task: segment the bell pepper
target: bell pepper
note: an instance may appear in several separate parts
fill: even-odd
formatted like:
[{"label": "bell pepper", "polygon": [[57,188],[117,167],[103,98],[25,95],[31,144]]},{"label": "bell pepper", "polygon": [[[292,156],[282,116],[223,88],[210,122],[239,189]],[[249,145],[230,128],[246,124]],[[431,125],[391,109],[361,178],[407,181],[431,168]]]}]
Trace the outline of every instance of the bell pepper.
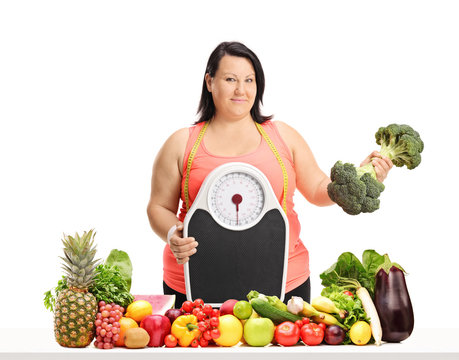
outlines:
[{"label": "bell pepper", "polygon": [[177,338],[179,345],[183,347],[187,347],[191,344],[193,340],[198,338],[201,332],[199,331],[197,323],[198,323],[196,315],[182,315],[178,317],[173,323],[171,329],[171,333]]}]

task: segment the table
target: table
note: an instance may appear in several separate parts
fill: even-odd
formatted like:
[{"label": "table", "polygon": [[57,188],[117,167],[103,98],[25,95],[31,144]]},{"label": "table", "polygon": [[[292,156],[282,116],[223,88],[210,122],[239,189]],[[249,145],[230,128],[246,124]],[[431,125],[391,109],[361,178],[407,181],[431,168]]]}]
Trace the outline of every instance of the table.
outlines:
[{"label": "table", "polygon": [[311,360],[317,359],[321,360],[334,359],[339,360],[388,359],[392,360],[399,359],[459,359],[459,328],[449,329],[414,329],[413,333],[408,339],[401,343],[384,343],[380,346],[372,345],[359,346],[351,345],[332,346],[328,345],[310,346],[297,345],[292,347],[270,346],[258,348],[245,345],[228,348],[219,347],[195,348],[153,348],[135,349],[117,348],[110,350],[102,350],[92,347],[73,349],[61,347],[54,341],[53,329],[8,329],[2,328],[0,332],[0,359],[16,360],[31,359],[82,359],[86,360],[99,359],[130,359],[134,360],[141,359],[168,360],[172,359],[191,360],[222,359],[220,360],[234,359],[241,360],[248,359],[252,360],[257,359],[269,360],[274,359],[288,360],[292,359]]}]

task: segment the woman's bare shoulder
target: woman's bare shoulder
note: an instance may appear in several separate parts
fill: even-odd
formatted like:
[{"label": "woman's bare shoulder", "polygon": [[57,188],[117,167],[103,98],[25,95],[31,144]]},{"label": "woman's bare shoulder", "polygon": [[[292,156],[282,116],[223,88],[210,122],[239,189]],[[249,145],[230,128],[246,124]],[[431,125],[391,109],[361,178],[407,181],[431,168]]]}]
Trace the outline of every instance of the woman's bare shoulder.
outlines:
[{"label": "woman's bare shoulder", "polygon": [[279,133],[281,137],[287,145],[291,152],[294,158],[295,150],[299,147],[304,146],[306,142],[299,132],[291,126],[286,123],[282,121],[277,120],[274,122],[277,127]]},{"label": "woman's bare shoulder", "polygon": [[157,159],[158,165],[163,166],[168,166],[173,163],[177,164],[178,168],[181,169],[180,163],[182,165],[185,151],[189,136],[189,128],[182,128],[177,130],[169,136],[162,146],[158,154]]}]

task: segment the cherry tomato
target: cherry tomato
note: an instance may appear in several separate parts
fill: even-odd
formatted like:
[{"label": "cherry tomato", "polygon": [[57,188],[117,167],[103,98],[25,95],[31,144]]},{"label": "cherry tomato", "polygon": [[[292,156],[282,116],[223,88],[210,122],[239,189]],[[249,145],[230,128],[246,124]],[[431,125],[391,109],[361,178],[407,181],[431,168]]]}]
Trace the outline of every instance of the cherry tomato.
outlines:
[{"label": "cherry tomato", "polygon": [[302,320],[303,326],[304,324],[308,324],[310,323],[310,319],[307,317],[303,317]]},{"label": "cherry tomato", "polygon": [[168,334],[164,339],[165,346],[168,347],[176,347],[177,345],[177,340],[175,336],[171,334]]},{"label": "cherry tomato", "polygon": [[194,347],[195,348],[199,346],[199,343],[197,339],[194,339],[191,343],[191,347]]},{"label": "cherry tomato", "polygon": [[221,335],[219,330],[215,328],[216,329],[212,329],[210,332],[212,338],[214,339],[218,339],[220,336]]},{"label": "cherry tomato", "polygon": [[207,330],[207,325],[205,321],[199,321],[198,323],[198,327],[201,332],[203,332]]},{"label": "cherry tomato", "polygon": [[193,303],[193,306],[196,307],[202,308],[204,306],[204,302],[203,299],[199,298],[197,299],[195,299]]},{"label": "cherry tomato", "polygon": [[212,314],[212,310],[213,310],[212,306],[208,304],[205,304],[203,307],[202,311],[208,316],[210,316]]},{"label": "cherry tomato", "polygon": [[296,320],[295,323],[295,324],[300,328],[300,330],[303,325],[303,321],[301,320]]},{"label": "cherry tomato", "polygon": [[219,323],[219,318],[217,317],[211,317],[210,320],[210,326],[213,327],[218,327]]},{"label": "cherry tomato", "polygon": [[203,335],[204,339],[208,341],[212,340],[211,330],[210,332],[210,330],[206,330],[202,335]]},{"label": "cherry tomato", "polygon": [[311,323],[303,325],[300,331],[301,340],[307,345],[312,346],[318,345],[323,341],[324,335],[324,330],[316,324],[312,323]]},{"label": "cherry tomato", "polygon": [[347,295],[353,298],[354,298],[354,296],[352,292],[347,290],[342,292],[344,293],[343,294]]},{"label": "cherry tomato", "polygon": [[199,308],[193,308],[192,310],[192,314],[196,316],[197,318],[198,316],[198,315],[201,311],[201,309]]},{"label": "cherry tomato", "polygon": [[193,304],[192,302],[187,300],[188,301],[183,302],[181,309],[187,313],[191,313],[193,309]]},{"label": "cherry tomato", "polygon": [[277,343],[283,346],[290,346],[295,345],[299,341],[300,335],[300,329],[294,322],[286,321],[276,326],[275,331],[274,337]]},{"label": "cherry tomato", "polygon": [[196,317],[197,315],[197,320],[200,321],[204,320],[208,317],[207,316],[201,309],[197,314]]},{"label": "cherry tomato", "polygon": [[319,323],[317,326],[321,328],[325,331],[325,330],[327,327],[327,325],[323,323]]},{"label": "cherry tomato", "polygon": [[202,336],[199,339],[199,343],[201,347],[207,347],[209,345],[209,341],[207,340]]},{"label": "cherry tomato", "polygon": [[211,315],[211,317],[218,317],[220,316],[220,312],[219,309],[213,309]]}]

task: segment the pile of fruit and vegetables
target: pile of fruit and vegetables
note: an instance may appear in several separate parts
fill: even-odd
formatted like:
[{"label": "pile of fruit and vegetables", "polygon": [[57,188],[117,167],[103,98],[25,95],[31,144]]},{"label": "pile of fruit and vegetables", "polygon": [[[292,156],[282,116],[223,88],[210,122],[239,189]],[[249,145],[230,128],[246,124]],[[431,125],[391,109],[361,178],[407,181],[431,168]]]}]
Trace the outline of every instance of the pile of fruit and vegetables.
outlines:
[{"label": "pile of fruit and vegetables", "polygon": [[214,308],[202,299],[184,302],[175,308],[175,295],[134,295],[130,293],[132,270],[132,264],[126,252],[114,249],[105,261],[95,259],[96,249],[94,242],[94,234],[92,230],[81,235],[64,236],[63,242],[64,248],[63,267],[65,274],[55,288],[45,293],[45,306],[54,312],[54,331],[56,342],[65,347],[85,347],[91,344],[99,349],[159,347],[256,346],[290,346],[343,345],[348,344],[363,345],[373,343],[380,346],[381,342],[399,342],[409,337],[413,329],[414,321],[413,312],[405,281],[405,272],[401,266],[391,262],[387,254],[382,256],[373,250],[365,250],[361,261],[350,252],[342,253],[333,265],[320,275],[324,287],[320,296],[313,298],[310,304],[295,295],[284,304],[278,297],[262,294],[254,290],[249,292],[246,299],[228,299],[218,308]]}]

